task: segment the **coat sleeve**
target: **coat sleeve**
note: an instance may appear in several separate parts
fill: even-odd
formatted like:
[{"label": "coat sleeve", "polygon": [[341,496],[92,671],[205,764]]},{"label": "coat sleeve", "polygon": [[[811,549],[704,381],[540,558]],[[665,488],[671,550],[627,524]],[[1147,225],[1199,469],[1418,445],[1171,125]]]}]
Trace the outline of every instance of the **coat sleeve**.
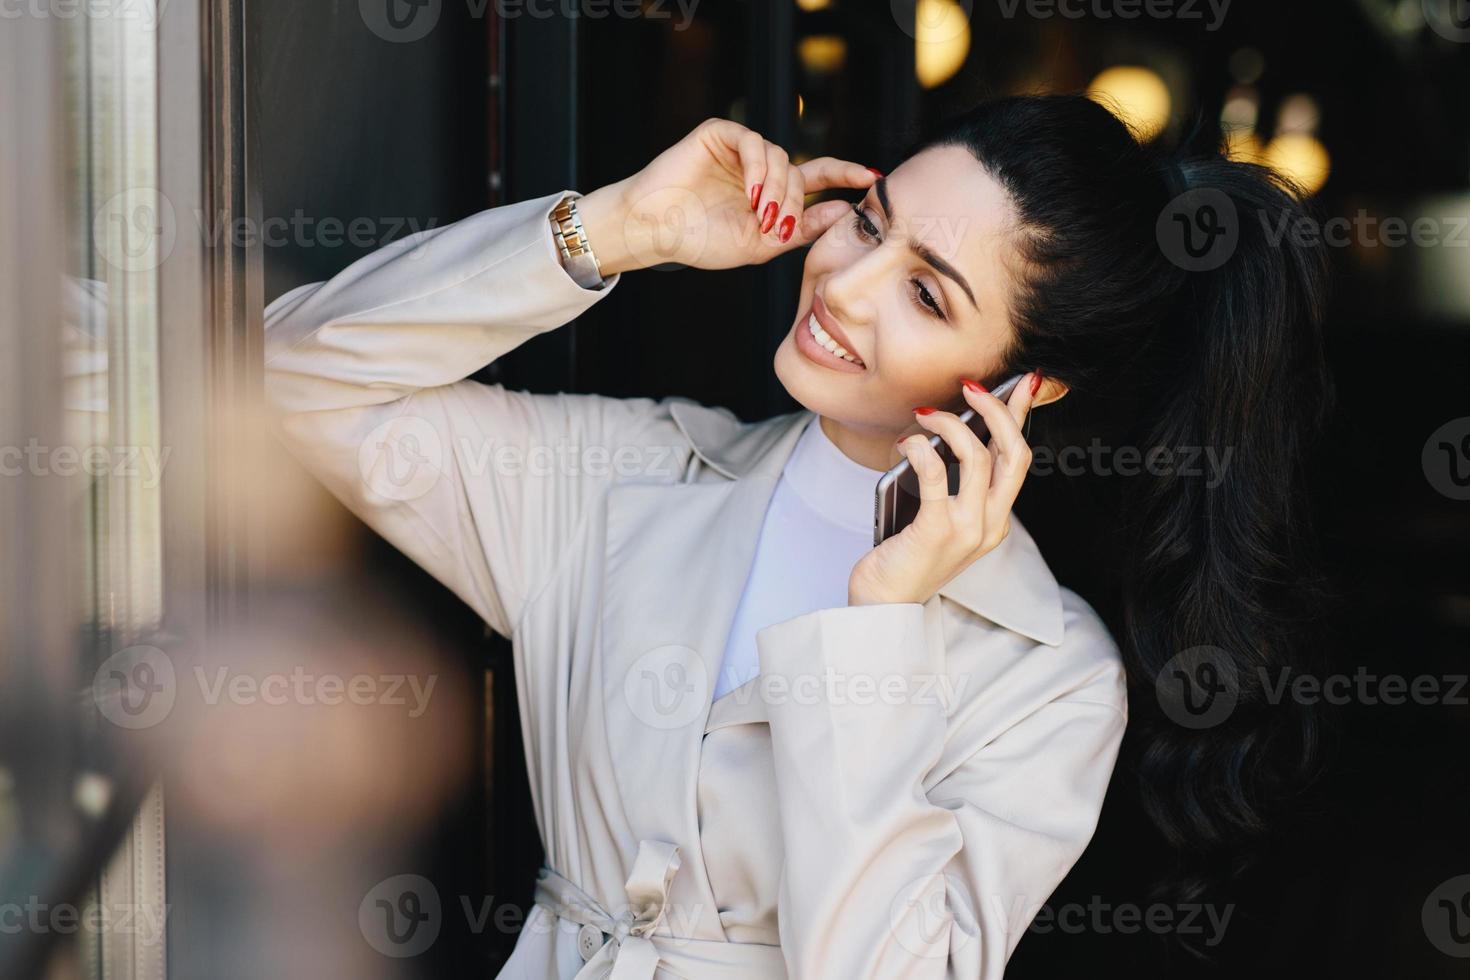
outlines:
[{"label": "coat sleeve", "polygon": [[579,287],[559,264],[547,217],[564,192],[482,212],[455,223],[407,237],[365,256],[328,281],[303,286],[280,297],[266,311],[266,390],[279,434],[293,454],[360,518],[467,602],[501,635],[512,633],[524,603],[550,575],[598,485],[650,461],[661,413],[653,400],[527,394],[462,379],[530,338],[564,325],[611,291],[620,277],[610,277],[599,290]]},{"label": "coat sleeve", "polygon": [[[1120,667],[1110,659],[1060,697],[1022,711],[996,736],[977,737],[977,728],[990,728],[968,710],[948,714],[936,680],[945,670],[943,645],[925,640],[925,608],[917,604],[886,604],[819,610],[767,628],[757,634],[776,769],[778,808],[786,851],[777,910],[781,943],[792,980],[820,977],[871,978],[1001,978],[1008,958],[1035,915],[1091,839],[1125,726]],[[815,676],[822,680],[801,697],[801,681]],[[1038,648],[1033,656],[1057,655],[1057,649]]]}]

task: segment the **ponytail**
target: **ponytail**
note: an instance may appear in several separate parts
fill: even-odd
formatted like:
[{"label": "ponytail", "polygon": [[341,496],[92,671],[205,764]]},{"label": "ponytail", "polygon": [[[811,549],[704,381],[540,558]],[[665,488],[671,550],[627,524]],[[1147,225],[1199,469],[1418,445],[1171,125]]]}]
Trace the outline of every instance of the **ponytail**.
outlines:
[{"label": "ponytail", "polygon": [[[1186,272],[1174,308],[1161,326],[1158,358],[1176,367],[1159,373],[1138,423],[1140,446],[1204,447],[1230,462],[1218,482],[1168,471],[1150,476],[1121,502],[1123,646],[1135,678],[1152,683],[1163,710],[1144,715],[1148,738],[1138,766],[1147,808],[1168,841],[1187,853],[1241,848],[1265,828],[1265,804],[1281,795],[1309,767],[1318,741],[1316,716],[1305,707],[1272,702],[1268,695],[1306,655],[1309,634],[1321,602],[1305,488],[1312,445],[1329,409],[1330,383],[1322,357],[1320,332],[1327,278],[1324,252],[1279,229],[1296,229],[1312,219],[1300,193],[1270,169],[1213,156],[1180,160],[1185,189],[1162,212],[1184,234],[1211,229],[1223,253]],[[1212,682],[1228,702],[1214,719],[1180,714],[1181,702]],[[1160,247],[1175,262],[1180,244],[1160,228]],[[1181,261],[1205,257],[1206,243],[1198,237]]]}]

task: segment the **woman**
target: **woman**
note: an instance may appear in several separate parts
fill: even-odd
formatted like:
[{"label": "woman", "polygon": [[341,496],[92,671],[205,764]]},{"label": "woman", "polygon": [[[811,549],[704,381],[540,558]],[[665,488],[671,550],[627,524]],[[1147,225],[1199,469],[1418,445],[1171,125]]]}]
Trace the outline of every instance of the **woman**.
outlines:
[{"label": "woman", "polygon": [[[1095,612],[1057,582],[1011,509],[1032,458],[1021,427],[1032,407],[1125,380],[1145,404],[1139,423],[1153,445],[1236,446],[1243,462],[1217,489],[1168,473],[1129,490],[1125,655],[1143,684],[1176,652],[1206,641],[1259,658],[1284,655],[1272,616],[1289,567],[1295,456],[1317,381],[1317,258],[1267,241],[1254,216],[1298,207],[1263,171],[1212,157],[1163,159],[1086,98],[1011,98],[973,108],[917,148],[888,176],[830,157],[792,166],[782,150],[734,122],[710,119],[635,175],[574,200],[593,259],[560,244],[550,220],[570,191],[503,207],[388,245],[333,278],[283,295],[268,311],[269,385],[292,449],[364,520],[456,592],[514,645],[528,765],[547,867],[505,977],[999,977],[1022,932],[1091,838],[1126,723],[1124,660]],[[774,355],[777,376],[805,411],[752,424],[690,401],[522,394],[461,379],[527,339],[562,325],[613,290],[623,273],[661,261],[728,269],[810,245],[792,327]],[[1251,817],[1238,782],[1213,746],[1176,735],[1151,745],[1157,784],[1205,833]],[[1242,212],[1235,254],[1217,270],[1190,273],[1169,260],[1155,235],[1160,211],[1187,186],[1220,187]],[[873,483],[902,453],[918,471],[924,501],[914,523],[876,548],[870,545]],[[961,460],[960,492],[952,497],[927,433],[938,433]],[[686,224],[677,242],[654,237],[664,209],[679,206]],[[987,448],[948,409],[980,412],[994,435]],[[863,199],[802,207],[805,193],[854,187]],[[1024,371],[1029,376],[1003,404],[980,384]],[[689,323],[690,357],[718,356],[698,321]]]}]

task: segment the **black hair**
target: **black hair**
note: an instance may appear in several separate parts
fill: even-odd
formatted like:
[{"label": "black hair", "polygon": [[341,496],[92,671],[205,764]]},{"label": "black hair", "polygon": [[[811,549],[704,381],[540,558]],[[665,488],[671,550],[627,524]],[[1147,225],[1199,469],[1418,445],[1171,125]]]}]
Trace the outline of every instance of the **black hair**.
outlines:
[{"label": "black hair", "polygon": [[[1131,750],[1147,813],[1182,859],[1168,892],[1196,896],[1209,885],[1220,855],[1238,855],[1265,830],[1271,801],[1310,772],[1320,723],[1304,705],[1271,705],[1262,678],[1309,657],[1308,638],[1323,599],[1304,488],[1308,455],[1328,411],[1332,391],[1320,340],[1328,272],[1324,249],[1279,232],[1313,216],[1300,190],[1270,169],[1224,157],[1217,142],[1198,150],[1199,125],[1177,150],[1141,141],[1107,108],[1081,95],[1039,95],[990,100],[954,116],[904,154],[945,146],[964,147],[1007,192],[1014,212],[1016,298],[1010,311],[1014,332],[1005,372],[1037,369],[1081,394],[1130,399],[1131,446],[1212,448],[1233,453],[1219,485],[1182,473],[1141,471],[1117,496],[1115,628],[1129,672],[1135,723]],[[1160,707],[1155,685],[1183,653],[1206,646],[1236,686],[1234,709],[1219,724],[1183,726]]]}]

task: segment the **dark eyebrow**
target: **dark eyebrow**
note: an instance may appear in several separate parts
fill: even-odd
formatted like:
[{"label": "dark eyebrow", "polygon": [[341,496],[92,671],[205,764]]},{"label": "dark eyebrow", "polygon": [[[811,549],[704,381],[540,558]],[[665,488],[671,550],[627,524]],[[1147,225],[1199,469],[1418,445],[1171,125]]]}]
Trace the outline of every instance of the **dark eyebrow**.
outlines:
[{"label": "dark eyebrow", "polygon": [[[909,248],[920,258],[940,273],[954,281],[963,291],[978,313],[978,306],[972,291],[964,277],[950,264],[935,254],[925,245],[909,241]],[[887,191],[886,176],[878,179],[873,185],[887,221],[891,224],[895,217]]]}]

